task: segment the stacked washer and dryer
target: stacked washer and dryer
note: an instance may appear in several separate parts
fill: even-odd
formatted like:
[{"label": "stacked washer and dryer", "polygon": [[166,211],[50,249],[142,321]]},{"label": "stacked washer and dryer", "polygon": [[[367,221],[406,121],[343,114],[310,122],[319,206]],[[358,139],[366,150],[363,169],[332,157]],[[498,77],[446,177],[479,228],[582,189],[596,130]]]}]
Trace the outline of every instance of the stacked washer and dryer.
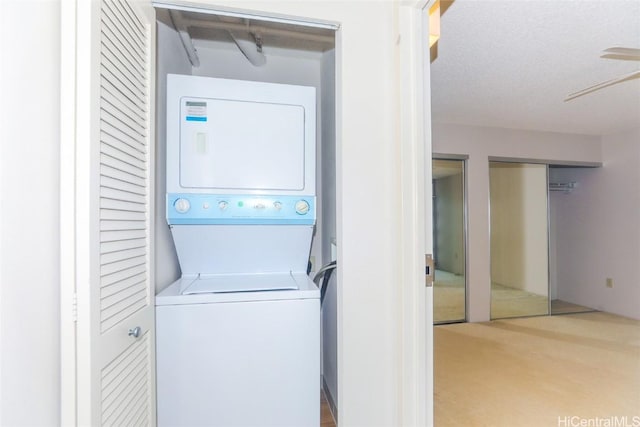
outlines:
[{"label": "stacked washer and dryer", "polygon": [[183,276],[156,296],[158,426],[318,426],[320,421],[320,309],[319,290],[306,274],[316,215],[315,184],[315,88],[298,86],[178,75],[169,75],[167,90],[167,186],[166,212]]}]

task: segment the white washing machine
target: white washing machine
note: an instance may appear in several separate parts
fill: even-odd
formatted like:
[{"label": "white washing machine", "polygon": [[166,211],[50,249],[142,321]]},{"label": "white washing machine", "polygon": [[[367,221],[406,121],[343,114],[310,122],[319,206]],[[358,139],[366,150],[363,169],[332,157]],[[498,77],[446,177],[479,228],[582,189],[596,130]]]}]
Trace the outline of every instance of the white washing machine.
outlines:
[{"label": "white washing machine", "polygon": [[315,220],[315,92],[314,88],[187,76],[169,75],[167,93],[167,215],[183,276],[156,296],[157,386],[158,426],[318,426],[320,421],[320,292],[306,273]]},{"label": "white washing machine", "polygon": [[[318,289],[304,273],[294,277],[259,276],[229,277],[233,281],[246,280],[245,286],[251,287],[263,281],[295,281],[299,289],[278,291],[184,294],[180,291],[185,284],[181,279],[157,296],[157,364],[158,426],[318,426],[320,422],[320,377],[319,302]],[[204,292],[208,285],[200,283],[199,289]]]}]

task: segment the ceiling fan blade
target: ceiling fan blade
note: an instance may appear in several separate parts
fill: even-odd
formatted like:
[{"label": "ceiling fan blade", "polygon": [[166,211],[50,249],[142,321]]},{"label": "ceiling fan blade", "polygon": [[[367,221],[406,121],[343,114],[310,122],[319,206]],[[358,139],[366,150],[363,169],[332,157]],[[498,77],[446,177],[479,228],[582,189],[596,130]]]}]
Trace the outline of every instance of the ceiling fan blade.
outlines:
[{"label": "ceiling fan blade", "polygon": [[626,60],[640,60],[640,49],[630,48],[617,47],[613,47],[604,50],[601,58],[615,59]]},{"label": "ceiling fan blade", "polygon": [[569,94],[567,98],[564,101],[566,102],[590,93],[604,88],[609,86],[629,80],[640,78],[640,70],[638,70],[604,82],[597,84],[576,92]]}]

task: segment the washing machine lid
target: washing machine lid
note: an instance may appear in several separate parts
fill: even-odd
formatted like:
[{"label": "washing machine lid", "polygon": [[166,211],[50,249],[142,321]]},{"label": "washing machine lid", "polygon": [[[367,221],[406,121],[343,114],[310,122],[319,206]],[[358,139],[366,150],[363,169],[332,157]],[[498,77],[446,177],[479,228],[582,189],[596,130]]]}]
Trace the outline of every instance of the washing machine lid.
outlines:
[{"label": "washing machine lid", "polygon": [[197,277],[189,283],[183,283],[184,289],[180,290],[182,295],[206,294],[211,293],[248,292],[280,290],[296,290],[300,287],[296,280],[296,277],[290,272],[284,273],[244,274],[229,274],[201,275]]},{"label": "washing machine lid", "polygon": [[[172,306],[198,304],[273,301],[313,299],[319,302],[320,292],[317,286],[305,272],[291,272],[290,275],[298,288],[294,289],[268,290],[237,292],[182,293],[189,289],[195,282],[199,280],[198,276],[183,276],[156,295],[155,302],[156,306]],[[192,290],[202,291],[209,287],[210,282],[205,281],[204,286],[196,285]],[[250,281],[259,281],[264,278],[253,277]]]}]

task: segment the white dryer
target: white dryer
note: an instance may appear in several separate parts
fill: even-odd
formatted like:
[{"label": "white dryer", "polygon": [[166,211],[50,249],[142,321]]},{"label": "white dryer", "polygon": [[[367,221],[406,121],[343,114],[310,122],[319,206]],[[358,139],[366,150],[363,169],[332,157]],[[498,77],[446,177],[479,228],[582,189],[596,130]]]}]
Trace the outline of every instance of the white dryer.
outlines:
[{"label": "white dryer", "polygon": [[318,426],[320,421],[320,310],[319,291],[306,272],[315,221],[315,88],[187,76],[169,75],[167,93],[167,215],[183,276],[156,296],[157,386],[158,426]]}]

